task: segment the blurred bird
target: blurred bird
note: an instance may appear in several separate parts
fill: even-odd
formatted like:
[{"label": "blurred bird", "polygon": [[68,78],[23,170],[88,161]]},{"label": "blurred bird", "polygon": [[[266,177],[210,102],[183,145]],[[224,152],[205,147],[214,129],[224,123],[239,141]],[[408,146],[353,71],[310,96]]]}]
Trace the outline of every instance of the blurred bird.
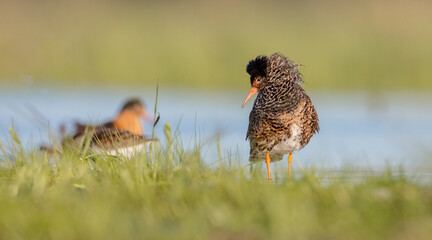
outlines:
[{"label": "blurred bird", "polygon": [[298,151],[308,144],[312,136],[319,131],[318,116],[316,111],[310,99],[301,86],[302,78],[298,70],[299,65],[295,64],[279,53],[275,53],[269,57],[265,56],[259,56],[248,63],[246,70],[250,77],[251,89],[242,106],[242,109],[250,98],[256,93],[258,94],[249,117],[249,126],[247,132],[246,139],[250,139],[250,155],[249,162],[265,160],[267,165],[268,179],[271,180],[270,161],[281,161],[284,154],[289,154],[288,161],[288,170],[291,175],[292,151]]},{"label": "blurred bird", "polygon": [[76,132],[74,138],[84,133],[87,128],[94,128],[97,133],[103,129],[110,129],[114,128],[127,131],[134,134],[139,135],[144,135],[144,129],[141,123],[141,118],[149,122],[153,122],[154,121],[151,115],[147,111],[145,106],[142,101],[136,98],[131,98],[124,104],[121,110],[117,116],[113,120],[100,125],[95,126],[87,125],[79,123],[75,123],[75,130]]},{"label": "blurred bird", "polygon": [[156,125],[159,120],[159,116],[154,120],[147,111],[144,104],[138,99],[133,98],[127,101],[122,108],[119,114],[114,119],[114,120],[97,126],[85,125],[76,122],[76,132],[72,139],[72,142],[68,141],[70,143],[74,146],[82,147],[85,141],[89,141],[89,145],[93,152],[104,153],[112,155],[118,155],[129,156],[140,151],[153,141],[157,141],[157,139],[152,139],[143,135],[144,133],[140,120],[143,119]]}]

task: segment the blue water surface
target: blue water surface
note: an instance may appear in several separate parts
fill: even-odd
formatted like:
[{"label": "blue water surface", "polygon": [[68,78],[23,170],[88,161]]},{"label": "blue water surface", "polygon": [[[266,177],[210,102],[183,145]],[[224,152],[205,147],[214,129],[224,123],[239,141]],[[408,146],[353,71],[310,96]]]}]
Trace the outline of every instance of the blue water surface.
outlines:
[{"label": "blue water surface", "polygon": [[[337,93],[333,92],[310,92],[309,94],[318,112],[320,121],[320,133],[312,138],[308,146],[294,154],[294,168],[309,167],[329,168],[349,166],[368,167],[379,167],[387,164],[418,167],[430,166],[429,162],[432,144],[432,94],[425,92],[382,92],[378,93],[360,92]],[[7,131],[11,126],[17,131],[24,145],[29,149],[36,148],[41,144],[50,144],[50,132],[56,132],[62,123],[71,129],[74,121],[97,123],[107,121],[114,117],[124,101],[130,97],[139,97],[144,100],[150,112],[154,112],[155,90],[113,89],[88,88],[84,89],[49,88],[9,88],[0,90],[0,140],[6,145],[11,141]],[[164,142],[163,125],[170,123],[172,130],[178,129],[185,145],[192,147],[195,137],[204,146],[203,157],[209,165],[218,160],[216,139],[219,133],[223,158],[237,158],[244,165],[248,164],[249,144],[245,139],[248,122],[248,116],[253,104],[253,99],[241,110],[241,105],[248,91],[240,92],[176,90],[160,88],[157,110],[160,114],[160,121],[156,129],[156,136]],[[146,134],[151,134],[151,126],[145,122]],[[284,161],[278,164],[287,165]]]}]

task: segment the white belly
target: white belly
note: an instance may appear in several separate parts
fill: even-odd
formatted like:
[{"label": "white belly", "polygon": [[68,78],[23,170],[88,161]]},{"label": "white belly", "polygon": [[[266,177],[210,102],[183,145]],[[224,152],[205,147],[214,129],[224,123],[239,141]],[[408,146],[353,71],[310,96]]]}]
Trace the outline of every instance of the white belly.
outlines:
[{"label": "white belly", "polygon": [[302,147],[301,143],[302,137],[302,133],[301,126],[297,125],[293,125],[291,128],[291,135],[288,139],[288,137],[284,138],[281,142],[274,146],[272,150],[271,149],[271,153],[284,155],[294,151],[300,150]]},{"label": "white belly", "polygon": [[104,154],[117,156],[122,157],[130,158],[134,156],[135,156],[142,151],[146,150],[144,149],[149,145],[149,141],[148,143],[145,143],[131,146],[125,147],[121,147],[113,149],[103,149],[98,147],[94,148],[94,151],[100,153]]}]

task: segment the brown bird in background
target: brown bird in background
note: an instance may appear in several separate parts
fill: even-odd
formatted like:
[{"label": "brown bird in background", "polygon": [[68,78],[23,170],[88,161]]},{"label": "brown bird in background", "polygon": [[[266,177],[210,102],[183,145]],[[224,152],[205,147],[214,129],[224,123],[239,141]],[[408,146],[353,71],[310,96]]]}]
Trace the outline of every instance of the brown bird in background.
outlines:
[{"label": "brown bird in background", "polygon": [[98,132],[103,129],[110,129],[114,128],[127,131],[134,134],[139,135],[144,135],[144,129],[141,123],[141,119],[145,120],[149,122],[153,122],[153,118],[147,111],[145,106],[142,101],[136,98],[131,98],[124,104],[121,110],[117,116],[113,120],[100,125],[95,126],[87,125],[79,123],[75,123],[76,132],[74,138],[84,133],[87,128],[94,128],[96,132]]},{"label": "brown bird in background", "polygon": [[269,57],[265,56],[259,56],[248,64],[246,70],[250,77],[251,89],[242,106],[242,109],[250,98],[256,93],[258,94],[249,117],[249,125],[246,138],[250,140],[250,162],[265,160],[267,165],[268,179],[271,180],[270,165],[270,161],[278,161],[282,160],[284,154],[289,154],[288,161],[289,175],[291,172],[292,152],[297,151],[301,149],[308,144],[312,136],[319,131],[318,116],[316,111],[310,99],[301,86],[303,81],[301,75],[298,70],[298,66],[279,53],[275,53]]},{"label": "brown bird in background", "polygon": [[87,125],[76,123],[76,132],[71,141],[67,141],[76,148],[81,148],[84,142],[88,139],[90,140],[90,148],[95,152],[106,153],[112,155],[124,155],[128,156],[141,150],[151,142],[157,140],[144,136],[144,130],[140,120],[143,119],[156,125],[159,119],[159,115],[155,121],[147,111],[144,104],[138,99],[133,98],[127,101],[123,106],[121,110],[114,120],[97,126]]}]

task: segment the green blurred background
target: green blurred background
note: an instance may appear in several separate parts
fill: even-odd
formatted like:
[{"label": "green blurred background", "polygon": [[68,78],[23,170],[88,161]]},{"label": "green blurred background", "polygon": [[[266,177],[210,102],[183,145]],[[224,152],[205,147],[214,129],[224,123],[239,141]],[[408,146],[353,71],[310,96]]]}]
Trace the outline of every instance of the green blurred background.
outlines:
[{"label": "green blurred background", "polygon": [[302,71],[306,81],[306,88],[316,90],[407,90],[432,89],[432,75],[430,68],[432,61],[432,1],[422,0],[396,1],[392,0],[330,1],[309,0],[303,1],[237,1],[219,0],[193,1],[111,1],[0,1],[0,86],[31,84],[62,86],[84,86],[131,87],[154,88],[157,81],[163,87],[237,90],[247,88],[249,83],[245,68],[248,61],[260,54],[269,55],[277,50],[296,62],[303,64]]}]

